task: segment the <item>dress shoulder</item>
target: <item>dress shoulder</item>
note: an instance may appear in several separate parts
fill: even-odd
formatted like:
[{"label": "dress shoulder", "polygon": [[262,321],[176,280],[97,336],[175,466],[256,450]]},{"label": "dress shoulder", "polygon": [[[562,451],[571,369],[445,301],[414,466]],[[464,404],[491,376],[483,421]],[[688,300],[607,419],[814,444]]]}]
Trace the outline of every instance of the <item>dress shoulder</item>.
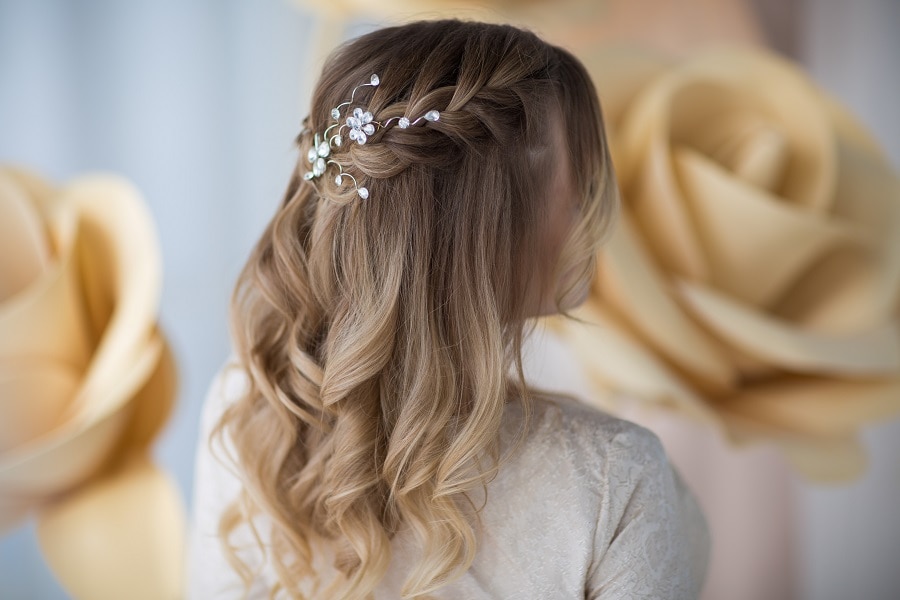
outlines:
[{"label": "dress shoulder", "polygon": [[[553,547],[562,558],[554,563],[544,556],[528,570],[532,574],[549,563],[555,573],[566,572],[569,581],[580,581],[580,597],[598,600],[630,598],[643,599],[691,600],[698,597],[705,576],[709,541],[705,519],[696,501],[669,458],[658,435],[647,427],[593,407],[578,398],[564,395],[541,395],[537,402],[526,445],[497,491],[503,498],[505,519],[518,512],[528,516],[519,519],[527,529],[532,522],[551,523],[552,527],[540,534],[543,547]],[[514,493],[526,488],[531,491],[526,499],[519,500]],[[518,429],[522,417],[518,413],[510,428]]]},{"label": "dress shoulder", "polygon": [[562,430],[568,443],[572,444],[585,454],[586,459],[608,463],[614,458],[618,464],[639,463],[668,463],[668,459],[660,439],[653,431],[637,423],[627,420],[595,407],[573,397],[560,395],[545,398],[547,406],[543,421],[545,426],[557,430]]},{"label": "dress shoulder", "polygon": [[232,354],[223,362],[213,376],[208,386],[201,413],[201,433],[208,433],[212,427],[228,406],[237,401],[245,392],[249,383],[248,376],[236,357]]},{"label": "dress shoulder", "polygon": [[659,598],[686,600],[698,598],[705,578],[709,552],[709,535],[706,520],[695,498],[671,462],[658,435],[642,425],[620,418],[576,400],[564,397],[553,403],[556,420],[586,462],[584,472],[597,475],[600,479],[595,484],[600,493],[592,556],[586,579],[586,599],[626,598],[654,599]]},{"label": "dress shoulder", "polygon": [[[234,357],[230,356],[220,367],[211,379],[202,406],[194,459],[193,497],[186,558],[186,573],[183,597],[187,600],[201,600],[207,598],[246,598],[254,600],[268,597],[266,585],[262,577],[255,578],[245,596],[244,584],[226,557],[218,534],[220,517],[227,506],[237,498],[244,484],[234,461],[236,456],[232,442],[224,430],[221,437],[210,437],[211,431],[229,405],[241,398],[248,383],[248,377]],[[264,561],[254,547],[252,535],[247,527],[240,527],[230,541],[242,549],[239,553],[244,562],[259,570]]]}]

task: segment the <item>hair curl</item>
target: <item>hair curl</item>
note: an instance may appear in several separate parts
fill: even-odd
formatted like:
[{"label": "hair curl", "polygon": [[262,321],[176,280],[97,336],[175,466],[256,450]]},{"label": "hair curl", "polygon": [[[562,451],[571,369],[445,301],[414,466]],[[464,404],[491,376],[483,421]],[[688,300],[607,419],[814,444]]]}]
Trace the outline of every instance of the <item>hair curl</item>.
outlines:
[{"label": "hair curl", "polygon": [[[228,433],[235,447],[246,487],[221,518],[220,533],[228,558],[249,585],[251,574],[226,539],[237,526],[262,510],[272,518],[271,549],[279,587],[298,599],[302,581],[322,582],[312,567],[315,543],[335,548],[337,577],[318,597],[368,598],[389,567],[391,539],[404,522],[421,545],[421,558],[404,584],[404,598],[422,597],[464,573],[476,553],[473,521],[479,514],[465,492],[488,484],[501,466],[496,442],[506,401],[522,402],[527,419],[537,389],[525,383],[521,355],[523,341],[533,329],[526,291],[533,277],[578,270],[572,285],[554,292],[557,307],[596,270],[596,256],[619,202],[597,94],[582,64],[569,53],[517,27],[444,19],[383,28],[342,45],[328,58],[313,96],[307,129],[324,131],[332,108],[347,99],[352,88],[378,72],[382,84],[357,96],[379,120],[439,108],[441,120],[426,127],[379,129],[366,145],[346,144],[332,157],[372,191],[366,202],[328,177],[305,182],[303,161],[313,137],[303,133],[297,140],[301,156],[281,205],[243,267],[231,298],[230,325],[235,352],[251,383],[245,395],[226,409],[211,436]],[[541,250],[541,229],[549,215],[548,182],[556,161],[552,126],[563,127],[580,217],[553,263]]]}]

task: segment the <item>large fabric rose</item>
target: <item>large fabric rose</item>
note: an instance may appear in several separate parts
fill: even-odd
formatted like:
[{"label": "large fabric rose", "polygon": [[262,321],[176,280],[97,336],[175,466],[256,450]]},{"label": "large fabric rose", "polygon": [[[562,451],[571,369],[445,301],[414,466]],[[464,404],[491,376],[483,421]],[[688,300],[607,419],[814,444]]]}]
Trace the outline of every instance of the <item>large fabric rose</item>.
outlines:
[{"label": "large fabric rose", "polygon": [[59,189],[24,171],[0,168],[0,533],[33,511],[37,512],[39,540],[48,563],[62,583],[75,598],[177,597],[180,589],[184,515],[180,494],[173,481],[148,460],[150,444],[170,415],[176,388],[175,363],[156,321],[161,282],[160,255],[151,219],[137,191],[124,180],[111,176],[82,177]]},{"label": "large fabric rose", "polygon": [[584,57],[598,85],[623,198],[623,210],[616,231],[602,253],[592,295],[577,315],[601,326],[597,328],[553,321],[554,328],[575,346],[599,392],[598,401],[612,410],[625,395],[689,413],[719,427],[735,442],[764,439],[778,443],[794,466],[813,480],[843,480],[859,474],[866,464],[857,431],[864,423],[895,414],[900,407],[900,180],[874,141],[858,122],[791,63],[762,50],[714,50],[675,62],[620,47]]}]

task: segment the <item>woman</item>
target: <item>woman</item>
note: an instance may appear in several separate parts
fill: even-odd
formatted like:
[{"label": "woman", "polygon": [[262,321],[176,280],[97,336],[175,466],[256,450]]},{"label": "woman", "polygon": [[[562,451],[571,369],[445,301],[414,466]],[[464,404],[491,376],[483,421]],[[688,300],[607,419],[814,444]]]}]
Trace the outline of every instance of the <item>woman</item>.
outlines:
[{"label": "woman", "polygon": [[595,256],[618,208],[618,195],[597,95],[583,66],[567,52],[515,27],[445,20],[383,28],[345,44],[331,55],[315,89],[309,116],[298,139],[300,158],[281,205],[240,275],[232,300],[231,326],[235,355],[216,377],[206,400],[196,462],[195,523],[189,558],[189,598],[253,597],[334,598],[696,598],[704,575],[708,541],[702,514],[651,431],[525,383],[521,348],[540,314],[565,313],[585,300],[596,264]]}]

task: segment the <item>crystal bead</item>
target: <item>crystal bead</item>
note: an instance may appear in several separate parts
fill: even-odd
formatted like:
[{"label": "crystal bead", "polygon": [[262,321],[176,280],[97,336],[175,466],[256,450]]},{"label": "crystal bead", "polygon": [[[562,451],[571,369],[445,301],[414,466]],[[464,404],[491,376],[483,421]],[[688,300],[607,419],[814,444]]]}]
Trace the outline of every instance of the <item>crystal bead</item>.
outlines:
[{"label": "crystal bead", "polygon": [[361,187],[359,188],[358,189],[358,194],[362,199],[366,199],[369,197],[369,193],[367,188],[365,187]]},{"label": "crystal bead", "polygon": [[330,149],[329,145],[327,141],[324,141],[319,144],[318,149],[318,155],[322,157],[326,157],[330,154]]},{"label": "crystal bead", "polygon": [[335,146],[340,147],[342,144],[342,137],[339,135],[338,135],[334,137],[334,144]]},{"label": "crystal bead", "polygon": [[435,122],[439,120],[440,115],[439,111],[435,110],[429,110],[424,116],[425,119],[431,122]]},{"label": "crystal bead", "polygon": [[318,176],[325,172],[326,164],[324,158],[318,158],[315,163],[313,169],[314,176]]},{"label": "crystal bead", "polygon": [[398,127],[402,128],[400,129],[405,129],[409,127],[410,123],[409,119],[404,116],[399,119],[398,123]]},{"label": "crystal bead", "polygon": [[308,160],[311,164],[315,162],[316,159],[318,158],[316,149],[314,148],[310,148],[307,155],[308,159]]},{"label": "crystal bead", "polygon": [[374,86],[378,86],[380,82],[379,76],[377,74],[373,74],[370,79],[370,83]]},{"label": "crystal bead", "polygon": [[340,118],[340,112],[338,108],[333,108],[331,111],[331,115],[332,119],[337,120],[341,119]]},{"label": "crystal bead", "polygon": [[340,174],[335,177],[335,181],[334,179],[336,185],[341,185],[342,181],[342,175]]},{"label": "crystal bead", "polygon": [[314,177],[315,176],[313,172],[309,171],[304,174],[304,179],[307,180],[312,180]]}]

